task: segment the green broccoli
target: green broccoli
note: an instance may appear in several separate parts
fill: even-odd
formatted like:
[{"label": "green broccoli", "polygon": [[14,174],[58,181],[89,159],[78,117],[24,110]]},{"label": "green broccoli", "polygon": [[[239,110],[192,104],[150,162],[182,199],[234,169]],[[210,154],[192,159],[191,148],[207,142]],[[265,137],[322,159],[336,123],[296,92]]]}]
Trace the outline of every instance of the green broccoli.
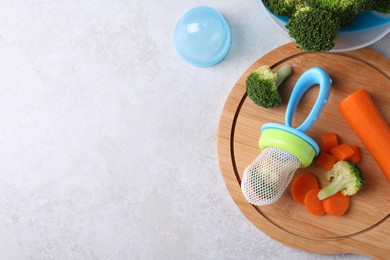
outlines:
[{"label": "green broccoli", "polygon": [[305,6],[304,2],[306,1],[304,0],[262,0],[263,4],[273,13],[277,15],[289,17],[289,18],[292,17],[297,10]]},{"label": "green broccoli", "polygon": [[286,25],[286,27],[289,31],[290,36],[295,39],[298,48],[308,51],[328,51],[332,49],[340,27],[339,20],[328,11],[316,8],[308,7],[304,7],[297,11],[294,16],[290,19]]},{"label": "green broccoli", "polygon": [[363,186],[364,180],[360,170],[356,164],[352,162],[348,161],[338,161],[331,170],[326,173],[326,179],[331,182],[327,187],[322,188],[318,194],[318,199],[322,200],[335,194],[340,191],[343,195],[347,196],[351,196],[357,193]]},{"label": "green broccoli", "polygon": [[[366,10],[372,0],[306,0],[307,5],[331,11],[344,12],[353,12],[356,14],[358,14]],[[388,0],[383,0],[386,1]]]},{"label": "green broccoli", "polygon": [[[321,9],[331,12],[333,15],[338,17],[341,27],[349,26],[355,19],[357,15],[363,12],[368,9],[370,4],[372,0],[306,0],[307,7],[308,6]],[[383,0],[386,1],[388,0]]]},{"label": "green broccoli", "polygon": [[390,13],[390,1],[388,0],[373,0],[372,2],[371,9],[381,13]]},{"label": "green broccoli", "polygon": [[282,100],[280,95],[277,90],[277,89],[286,78],[290,75],[292,71],[290,66],[286,65],[279,69],[279,70],[274,73],[268,65],[264,65],[253,72],[247,77],[246,82],[246,91],[249,97],[255,104],[265,108],[277,107],[281,105]]}]

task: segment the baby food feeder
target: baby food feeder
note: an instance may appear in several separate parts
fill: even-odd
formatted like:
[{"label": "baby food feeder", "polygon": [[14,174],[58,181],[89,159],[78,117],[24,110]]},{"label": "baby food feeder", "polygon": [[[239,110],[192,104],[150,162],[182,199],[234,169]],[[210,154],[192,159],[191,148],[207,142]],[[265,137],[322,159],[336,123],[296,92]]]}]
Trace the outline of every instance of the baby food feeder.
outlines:
[{"label": "baby food feeder", "polygon": [[[319,148],[317,143],[305,133],[314,123],[317,119],[326,103],[330,94],[331,80],[327,72],[320,67],[314,67],[303,73],[296,83],[292,91],[286,110],[285,124],[271,123],[264,124],[261,128],[262,132],[259,141],[259,146],[262,151],[258,157],[244,170],[244,175],[241,184],[242,191],[247,201],[255,205],[268,205],[274,203],[281,197],[292,178],[295,171],[299,168],[303,168],[309,166],[312,162],[313,158],[319,153]],[[319,93],[313,108],[304,122],[296,128],[292,127],[292,119],[298,104],[305,92],[313,86],[319,84]]]}]

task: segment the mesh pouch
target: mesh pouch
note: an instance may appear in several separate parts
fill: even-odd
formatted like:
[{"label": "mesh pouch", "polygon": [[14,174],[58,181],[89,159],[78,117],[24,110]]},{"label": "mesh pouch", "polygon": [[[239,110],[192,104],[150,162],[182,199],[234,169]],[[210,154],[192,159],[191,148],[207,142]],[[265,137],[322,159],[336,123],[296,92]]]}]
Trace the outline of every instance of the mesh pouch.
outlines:
[{"label": "mesh pouch", "polygon": [[271,204],[275,202],[280,198],[292,179],[294,173],[301,165],[301,163],[297,157],[283,150],[273,147],[266,147],[260,154],[244,171],[244,174],[241,186],[242,191],[245,197],[250,203],[258,206]]}]

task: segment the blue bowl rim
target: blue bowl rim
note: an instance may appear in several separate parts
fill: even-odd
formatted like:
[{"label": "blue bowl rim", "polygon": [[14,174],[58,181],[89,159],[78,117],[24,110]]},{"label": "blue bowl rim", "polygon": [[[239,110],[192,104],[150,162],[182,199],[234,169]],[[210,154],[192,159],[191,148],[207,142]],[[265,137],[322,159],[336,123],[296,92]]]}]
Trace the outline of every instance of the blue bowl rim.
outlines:
[{"label": "blue bowl rim", "polygon": [[[350,26],[344,27],[340,29],[340,32],[354,32],[367,30],[377,28],[385,25],[389,25],[390,27],[390,15],[389,17],[385,17],[384,15],[379,13],[375,11],[365,11],[357,16],[355,20]],[[271,12],[270,11],[267,7],[265,7],[268,12],[281,21],[285,23],[287,23],[288,22],[290,18],[283,16],[277,15]]]}]

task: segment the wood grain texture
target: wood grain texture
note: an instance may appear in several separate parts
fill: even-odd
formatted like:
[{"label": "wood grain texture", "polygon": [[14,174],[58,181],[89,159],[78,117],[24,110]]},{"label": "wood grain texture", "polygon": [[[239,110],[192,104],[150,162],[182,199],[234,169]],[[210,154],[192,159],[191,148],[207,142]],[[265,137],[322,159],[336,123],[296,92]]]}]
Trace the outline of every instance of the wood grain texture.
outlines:
[{"label": "wood grain texture", "polygon": [[[219,163],[228,191],[244,215],[258,228],[271,237],[289,246],[319,254],[355,253],[365,255],[377,259],[387,259],[390,255],[390,244],[387,240],[390,236],[390,185],[372,157],[346,122],[337,108],[338,103],[349,94],[360,88],[368,90],[377,106],[387,122],[390,122],[390,62],[387,58],[368,48],[342,53],[310,53],[299,51],[292,42],[270,52],[254,63],[235,84],[225,104],[219,124],[218,143]],[[333,81],[330,98],[319,118],[307,133],[311,137],[320,144],[320,133],[334,131],[339,137],[340,142],[348,144],[357,144],[362,150],[362,159],[359,163],[365,178],[365,185],[363,190],[351,198],[350,210],[342,218],[328,215],[317,217],[310,215],[303,206],[293,201],[288,188],[280,200],[274,204],[260,207],[254,206],[247,202],[242,194],[240,185],[244,169],[257,157],[260,152],[258,145],[261,124],[271,122],[284,123],[284,116],[289,96],[296,81],[305,70],[318,65],[328,71]],[[283,99],[283,105],[275,109],[266,109],[256,106],[247,96],[245,90],[245,81],[248,75],[257,68],[266,64],[276,69],[288,63],[293,69],[293,73],[279,89]],[[297,126],[302,123],[312,108],[318,92],[318,87],[313,87],[302,98],[294,115],[293,126]],[[327,184],[324,170],[313,164],[308,168],[300,169],[296,172],[310,172],[316,175],[322,187]]]}]

